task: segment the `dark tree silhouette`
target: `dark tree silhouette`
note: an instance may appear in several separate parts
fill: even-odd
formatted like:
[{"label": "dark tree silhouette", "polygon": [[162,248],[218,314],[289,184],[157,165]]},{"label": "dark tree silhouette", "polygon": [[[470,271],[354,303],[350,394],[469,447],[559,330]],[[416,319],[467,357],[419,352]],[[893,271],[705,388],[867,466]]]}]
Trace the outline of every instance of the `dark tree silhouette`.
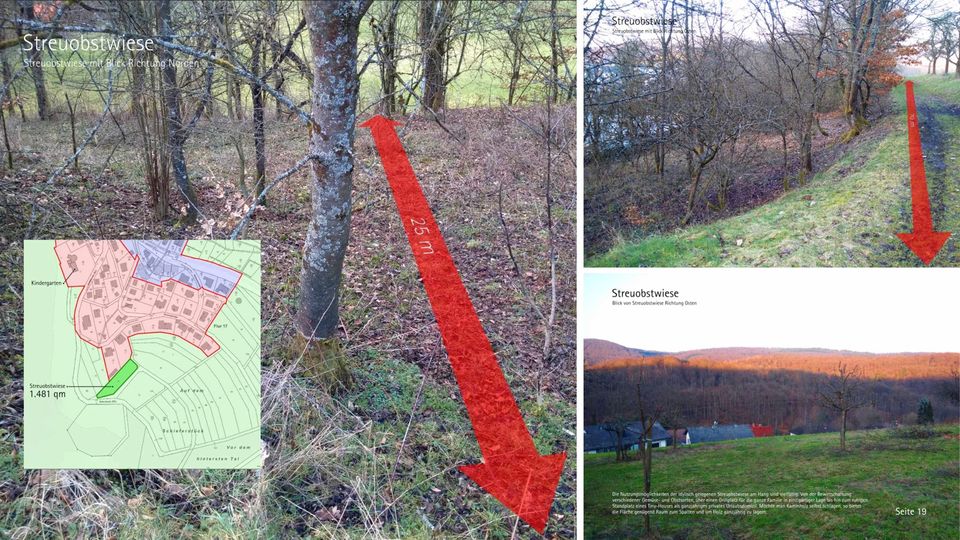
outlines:
[{"label": "dark tree silhouette", "polygon": [[932,425],[934,422],[933,408],[929,400],[925,398],[919,400],[917,416],[917,423],[921,425]]},{"label": "dark tree silhouette", "polygon": [[838,363],[837,378],[829,381],[819,393],[819,399],[821,404],[834,411],[840,415],[840,447],[842,451],[846,451],[846,433],[848,417],[852,411],[862,406],[864,402],[862,391],[862,377],[861,370],[857,368],[849,369],[845,363]]}]

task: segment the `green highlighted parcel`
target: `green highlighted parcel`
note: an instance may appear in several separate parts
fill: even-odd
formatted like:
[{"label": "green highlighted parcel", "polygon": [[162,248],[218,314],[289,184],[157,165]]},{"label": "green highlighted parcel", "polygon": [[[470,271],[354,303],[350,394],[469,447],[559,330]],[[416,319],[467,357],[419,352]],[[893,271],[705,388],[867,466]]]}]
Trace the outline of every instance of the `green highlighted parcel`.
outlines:
[{"label": "green highlighted parcel", "polygon": [[101,399],[115,394],[119,389],[133,374],[138,369],[138,365],[130,358],[124,364],[97,393],[97,399]]}]

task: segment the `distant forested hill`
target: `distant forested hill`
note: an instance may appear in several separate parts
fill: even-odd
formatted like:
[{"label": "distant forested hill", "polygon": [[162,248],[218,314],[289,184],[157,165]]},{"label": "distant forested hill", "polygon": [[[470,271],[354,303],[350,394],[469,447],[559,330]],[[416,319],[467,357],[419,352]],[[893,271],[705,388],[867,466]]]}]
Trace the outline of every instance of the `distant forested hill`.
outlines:
[{"label": "distant forested hill", "polygon": [[811,349],[724,348],[672,353],[650,354],[643,351],[622,357],[587,363],[585,374],[585,419],[588,424],[616,418],[630,418],[636,407],[638,386],[645,396],[662,409],[671,422],[680,425],[704,425],[717,421],[721,423],[763,423],[794,432],[828,431],[836,428],[836,415],[819,406],[819,393],[828,390],[836,378],[838,366],[843,364],[859,373],[860,396],[865,404],[855,411],[851,420],[853,429],[914,422],[918,401],[923,397],[931,401],[938,422],[960,419],[960,381],[958,377],[960,353],[911,353],[877,354]]}]

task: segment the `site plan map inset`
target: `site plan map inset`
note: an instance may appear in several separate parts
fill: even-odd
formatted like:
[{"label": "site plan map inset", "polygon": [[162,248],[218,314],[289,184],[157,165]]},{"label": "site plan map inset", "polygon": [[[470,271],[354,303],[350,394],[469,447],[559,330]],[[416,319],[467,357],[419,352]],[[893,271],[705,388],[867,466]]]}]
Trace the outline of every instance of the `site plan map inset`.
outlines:
[{"label": "site plan map inset", "polygon": [[25,242],[24,468],[256,468],[260,466],[260,248],[259,241],[175,240],[63,240]]}]

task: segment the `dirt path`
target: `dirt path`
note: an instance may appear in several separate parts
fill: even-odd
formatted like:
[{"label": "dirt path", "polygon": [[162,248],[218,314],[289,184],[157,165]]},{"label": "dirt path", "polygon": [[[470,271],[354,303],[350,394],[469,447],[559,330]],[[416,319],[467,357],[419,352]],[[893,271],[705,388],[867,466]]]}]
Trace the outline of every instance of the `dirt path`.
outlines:
[{"label": "dirt path", "polygon": [[944,195],[947,188],[947,172],[948,166],[946,160],[947,150],[950,137],[937,118],[937,115],[948,115],[954,118],[960,118],[960,104],[951,104],[936,98],[923,98],[918,105],[918,114],[921,118],[921,137],[924,153],[925,168],[931,199],[934,223],[939,223],[946,218],[946,209],[944,203]]},{"label": "dirt path", "polygon": [[[917,111],[920,121],[920,134],[923,151],[925,170],[935,230],[952,232],[954,236],[946,243],[933,265],[955,264],[960,256],[960,230],[950,226],[957,222],[950,218],[960,212],[960,208],[951,208],[947,201],[951,198],[950,189],[956,190],[958,168],[952,162],[950,148],[958,143],[941,121],[944,116],[960,120],[960,104],[948,102],[937,97],[917,95],[916,100]],[[902,221],[908,225],[912,224],[912,204],[908,197],[901,206]],[[904,259],[911,259],[911,255],[903,249],[896,252]],[[914,259],[903,263],[917,262]]]}]

